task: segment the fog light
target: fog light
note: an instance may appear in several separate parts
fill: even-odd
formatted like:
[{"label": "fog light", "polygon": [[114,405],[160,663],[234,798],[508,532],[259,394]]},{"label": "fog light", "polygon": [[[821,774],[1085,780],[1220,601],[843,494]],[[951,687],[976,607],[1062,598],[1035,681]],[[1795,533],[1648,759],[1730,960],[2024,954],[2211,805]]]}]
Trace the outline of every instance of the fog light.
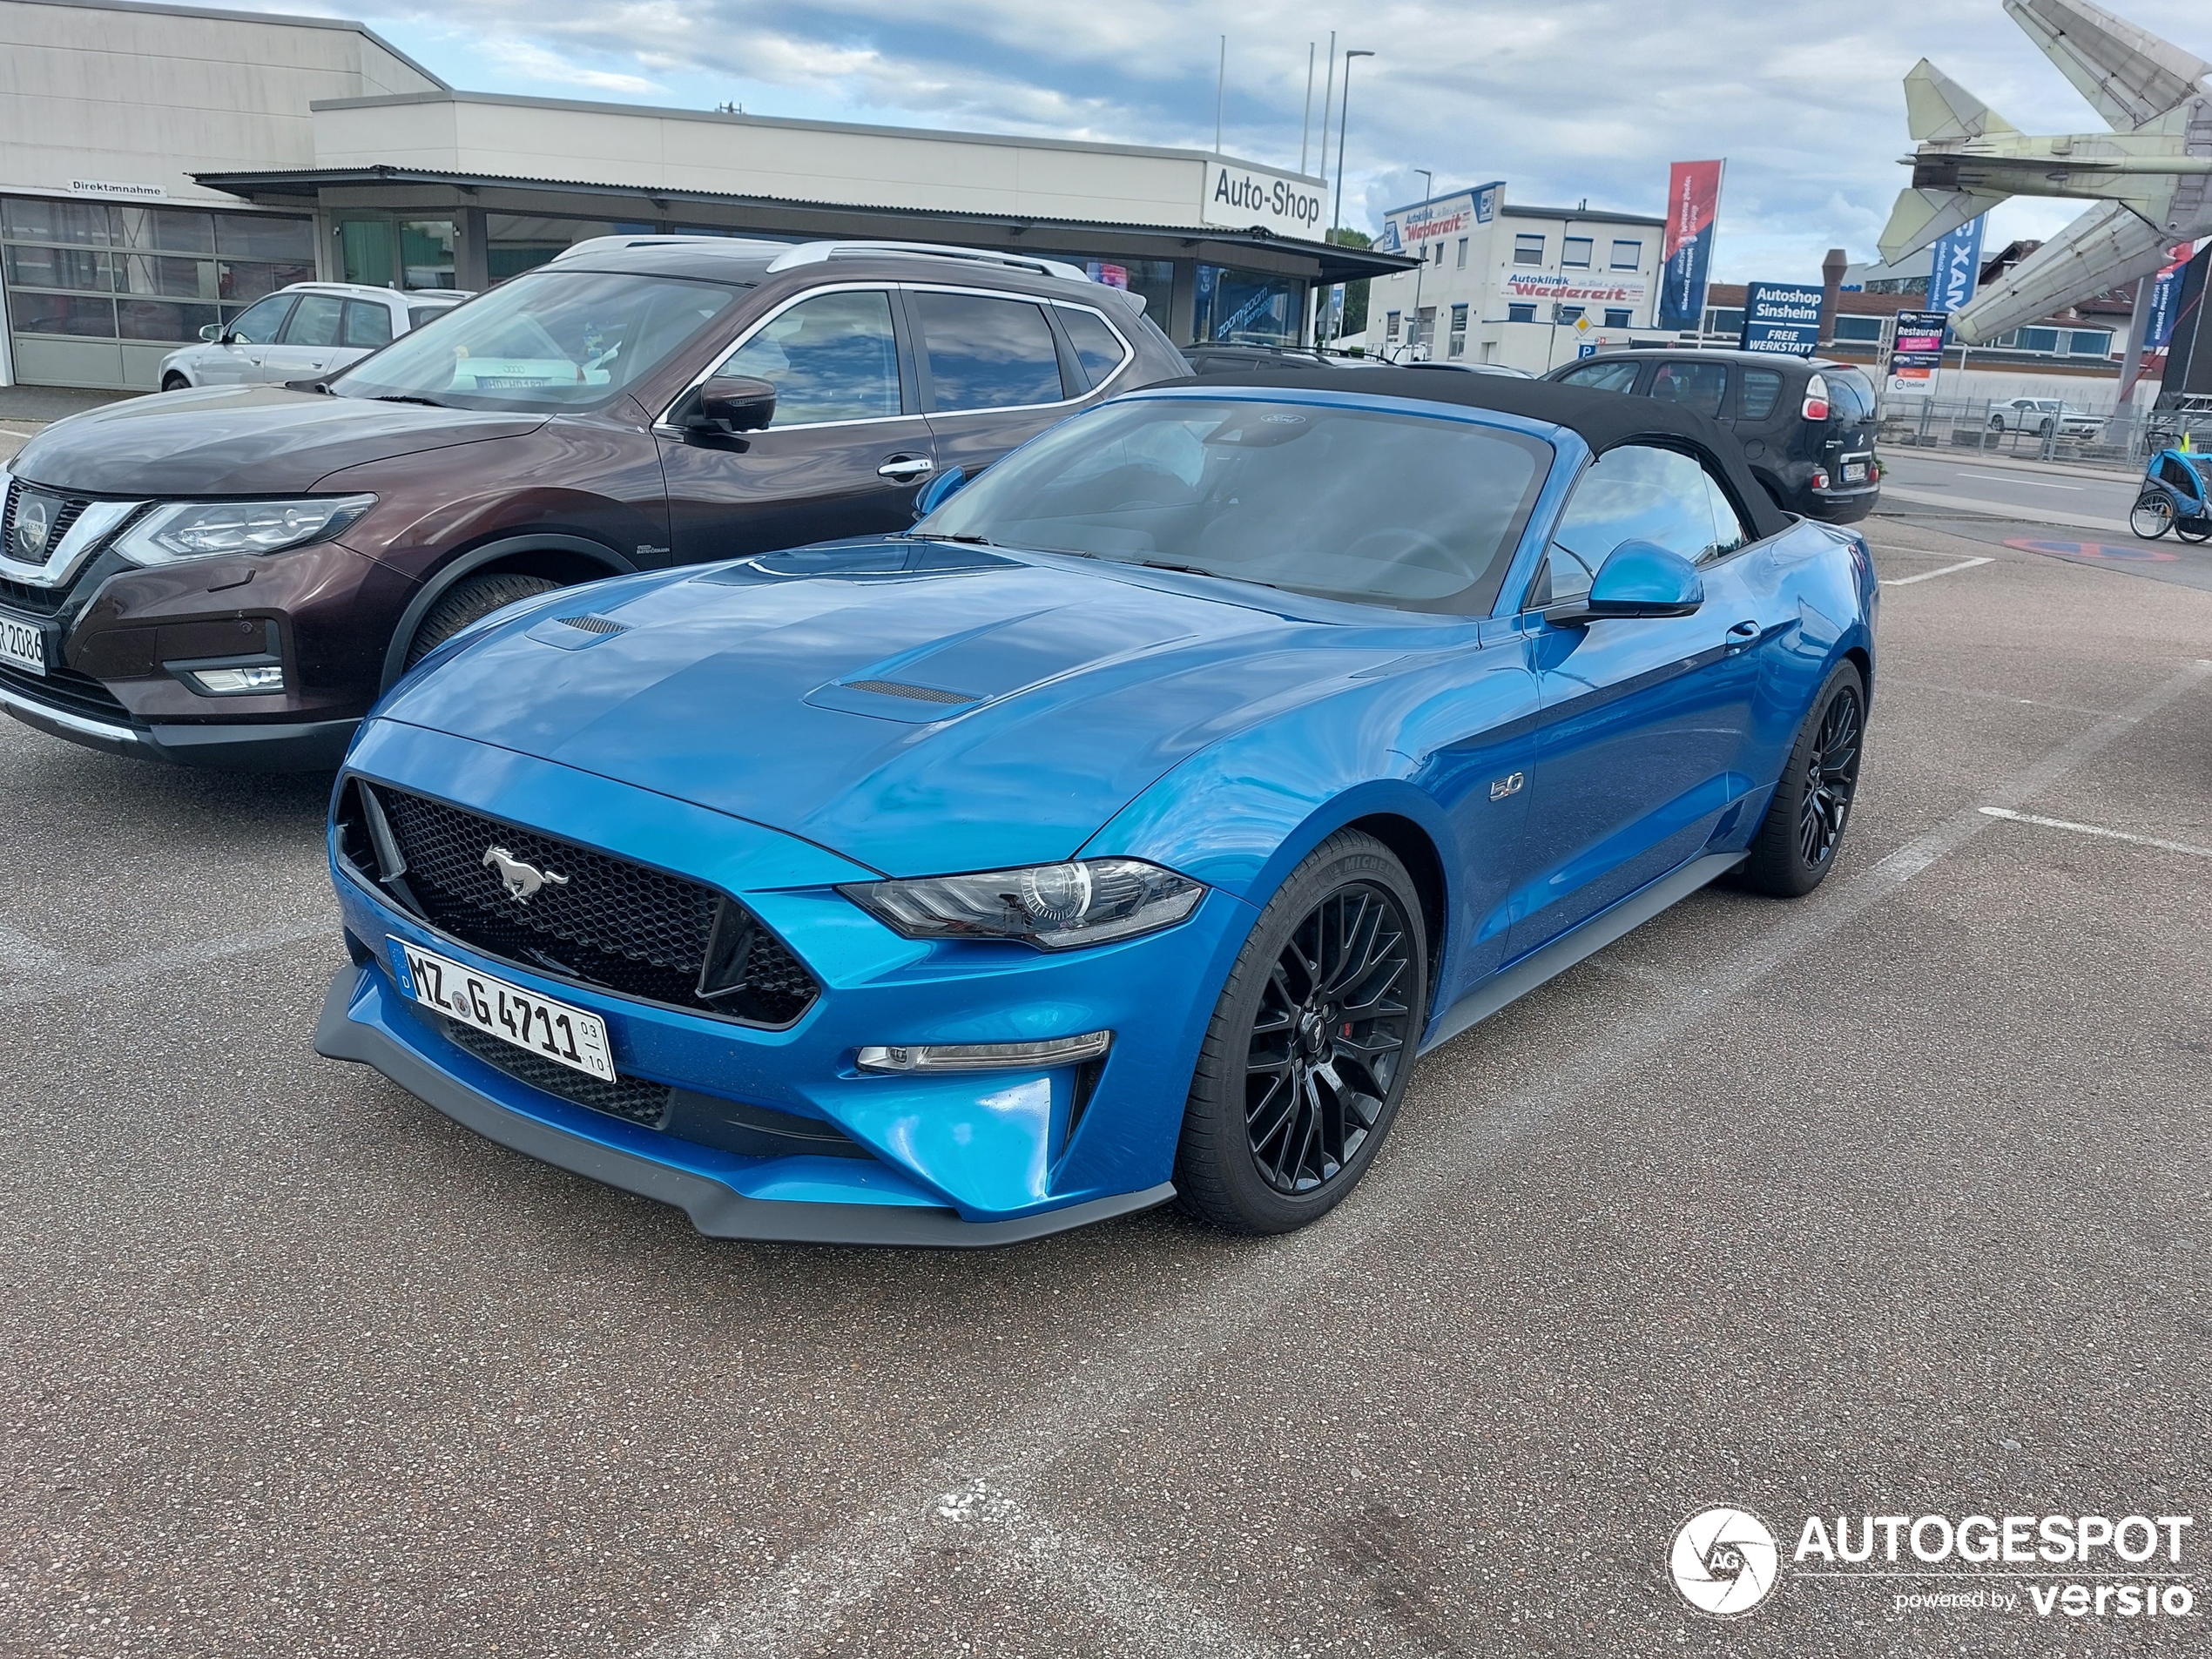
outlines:
[{"label": "fog light", "polygon": [[1049,1069],[1096,1059],[1108,1052],[1113,1033],[1103,1030],[1076,1036],[1034,1042],[905,1046],[867,1046],[859,1049],[857,1064],[871,1071],[901,1073]]},{"label": "fog light", "polygon": [[284,689],[284,671],[280,665],[210,668],[189,671],[192,679],[202,691],[215,694],[280,691]]}]

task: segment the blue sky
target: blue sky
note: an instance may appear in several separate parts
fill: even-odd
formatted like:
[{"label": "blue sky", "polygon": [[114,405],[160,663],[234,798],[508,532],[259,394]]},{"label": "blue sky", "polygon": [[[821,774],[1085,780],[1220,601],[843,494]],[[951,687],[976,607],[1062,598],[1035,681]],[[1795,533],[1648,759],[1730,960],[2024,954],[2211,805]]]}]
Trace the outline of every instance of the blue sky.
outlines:
[{"label": "blue sky", "polygon": [[[1901,77],[1924,54],[2027,131],[2091,131],[2097,118],[1992,0],[1403,0],[1291,19],[1283,8],[1159,0],[1076,7],[1002,0],[381,0],[375,10],[243,0],[259,9],[357,16],[453,84],[471,90],[707,108],[731,101],[754,113],[1211,147],[1220,36],[1229,36],[1225,148],[1255,161],[1298,165],[1309,37],[1375,51],[1355,71],[1345,172],[1345,221],[1372,230],[1383,208],[1422,193],[1416,168],[1431,168],[1440,188],[1502,177],[1513,200],[1657,212],[1672,158],[1730,158],[1716,262],[1723,280],[1807,278],[1833,245],[1867,260],[1905,173]],[[2135,0],[2123,16],[2212,59],[2212,10],[2201,0]],[[1993,236],[2047,235],[2078,209],[2024,201],[1998,210]]]}]

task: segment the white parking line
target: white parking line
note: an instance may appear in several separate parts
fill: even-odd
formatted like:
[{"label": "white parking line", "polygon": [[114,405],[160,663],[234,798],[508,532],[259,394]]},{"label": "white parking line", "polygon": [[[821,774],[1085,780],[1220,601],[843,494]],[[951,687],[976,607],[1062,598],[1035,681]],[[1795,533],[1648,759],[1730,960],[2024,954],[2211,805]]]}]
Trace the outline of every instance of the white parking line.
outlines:
[{"label": "white parking line", "polygon": [[2089,529],[2114,535],[2128,534],[2124,521],[2015,503],[1952,495],[1944,490],[1894,485],[1885,480],[1883,486],[1883,509],[1886,513],[1892,500],[1942,508],[1963,516],[1987,518],[2006,523],[2022,523]]},{"label": "white parking line", "polygon": [[2015,473],[1984,469],[1955,469],[1956,475],[1973,477],[1976,476],[1999,478],[2026,486],[2067,490],[2079,493],[2088,487],[2069,485],[2023,477]]},{"label": "white parking line", "polygon": [[[1428,1226],[1440,1197],[1464,1186],[1499,1149],[1581,1101],[1610,1076],[1648,1062],[1653,1052],[1836,934],[1989,826],[1973,809],[1961,809],[1848,880],[1833,880],[1785,911],[1776,923],[1717,955],[1703,974],[1679,976],[1654,1003],[1560,1049],[1541,1077],[1503,1095],[1486,1077],[1433,1064],[1414,1082],[1432,1123],[1421,1170],[1335,1211],[1306,1232],[1271,1242],[1211,1279],[1192,1285],[1181,1306],[1127,1330],[1000,1422],[978,1421],[941,1456],[765,1572],[749,1558],[734,1590],[696,1609],[678,1629],[639,1650],[640,1659],[778,1659],[818,1650],[845,1610],[873,1599],[933,1541],[938,1506],[978,1480],[1002,1491],[1031,1489],[1037,1476],[1088,1451],[1128,1420],[1150,1413],[1161,1392],[1243,1346],[1249,1332],[1333,1274],[1381,1258],[1399,1234]],[[2199,661],[2054,749],[1992,792],[2020,802],[2044,792],[2141,722],[2212,679],[2212,661]]]},{"label": "white parking line", "polygon": [[1999,807],[1984,806],[1979,809],[1983,814],[1994,818],[2125,842],[2212,860],[2212,848],[2088,825],[2033,815]]},{"label": "white parking line", "polygon": [[1901,578],[1885,578],[1881,580],[1880,585],[1892,586],[1908,585],[1993,563],[1993,556],[1978,556],[1970,558],[1935,570]]}]

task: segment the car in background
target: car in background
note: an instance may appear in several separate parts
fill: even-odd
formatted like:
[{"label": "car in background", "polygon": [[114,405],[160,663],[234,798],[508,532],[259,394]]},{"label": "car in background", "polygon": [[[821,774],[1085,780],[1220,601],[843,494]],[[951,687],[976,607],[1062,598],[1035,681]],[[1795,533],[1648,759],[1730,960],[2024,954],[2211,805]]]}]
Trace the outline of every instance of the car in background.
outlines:
[{"label": "car in background", "polygon": [[225,323],[209,324],[200,331],[203,344],[181,348],[162,359],[159,388],[166,393],[192,387],[279,383],[334,374],[472,296],[463,292],[404,293],[364,285],[309,282],[292,285],[262,298]]},{"label": "car in background", "polygon": [[1858,779],[1878,591],[1865,538],[1776,509],[1719,427],[1683,409],[1505,377],[1317,368],[1139,389],[1063,421],[957,492],[938,481],[908,531],[610,580],[515,609],[449,642],[365,723],[334,792],[327,846],[347,957],[329,987],[315,1042],[324,1055],[368,1064],[478,1133],[589,1177],[679,1205],[710,1236],[905,1245],[1003,1244],[1176,1200],[1230,1231],[1278,1233],[1315,1220],[1352,1190],[1390,1131],[1418,1057],[1724,873],[1777,897],[1807,894],[1835,867]]},{"label": "car in background", "polygon": [[1539,378],[1529,371],[1502,364],[1451,360],[1440,361],[1423,360],[1398,362],[1396,366],[1408,368],[1445,370],[1523,379]]},{"label": "car in background", "polygon": [[[1052,260],[857,243],[761,244],[702,237],[602,246],[518,276],[405,334],[349,370],[282,385],[209,387],[112,404],[49,426],[0,471],[0,706],[24,722],[87,745],[150,759],[266,769],[328,769],[371,705],[424,654],[492,610],[577,582],[905,527],[918,489],[941,471],[974,473],[1067,415],[1130,387],[1187,376],[1187,365],[1131,296]],[[279,307],[365,303],[319,289],[272,298]]]},{"label": "car in background", "polygon": [[1362,370],[1382,366],[1379,359],[1310,347],[1264,346],[1228,342],[1202,342],[1182,348],[1191,373],[1204,379],[1257,373],[1303,372],[1318,368]]},{"label": "car in background", "polygon": [[1880,463],[1875,450],[1876,416],[1874,388],[1861,369],[1843,362],[1724,349],[1693,351],[1605,351],[1554,370],[1545,378],[1556,383],[1654,398],[1695,410],[1735,431],[1760,487],[1784,509],[1831,523],[1856,523],[1879,502]]},{"label": "car in background", "polygon": [[2054,431],[2067,436],[2094,438],[2103,430],[2104,419],[2076,409],[2060,400],[2019,397],[1993,405],[1987,422],[1989,431],[2050,436]]}]

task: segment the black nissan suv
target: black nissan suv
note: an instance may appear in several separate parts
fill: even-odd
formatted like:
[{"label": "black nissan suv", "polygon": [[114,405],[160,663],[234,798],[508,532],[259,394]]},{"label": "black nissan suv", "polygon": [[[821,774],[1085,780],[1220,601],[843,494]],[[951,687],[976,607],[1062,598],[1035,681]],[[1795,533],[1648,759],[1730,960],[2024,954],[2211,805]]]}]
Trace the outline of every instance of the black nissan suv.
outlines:
[{"label": "black nissan suv", "polygon": [[1831,523],[1851,523],[1865,517],[1878,502],[1880,468],[1875,451],[1875,394],[1861,369],[1833,361],[1718,348],[1715,350],[1633,350],[1602,353],[1552,371],[1546,379],[1584,388],[1649,396],[1691,407],[1737,433],[1754,476],[1783,509]]}]

